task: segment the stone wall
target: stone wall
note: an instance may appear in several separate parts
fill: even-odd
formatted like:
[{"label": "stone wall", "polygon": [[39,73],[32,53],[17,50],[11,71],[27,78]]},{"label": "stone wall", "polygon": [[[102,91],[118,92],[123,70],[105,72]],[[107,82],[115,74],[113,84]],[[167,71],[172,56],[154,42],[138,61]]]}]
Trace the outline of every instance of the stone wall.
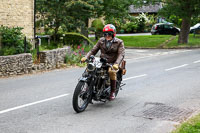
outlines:
[{"label": "stone wall", "polygon": [[70,47],[64,47],[66,48],[61,48],[53,50],[45,51],[40,52],[40,64],[43,66],[45,66],[41,68],[46,70],[50,69],[53,69],[62,67],[62,66],[65,62],[66,53],[68,52],[69,54],[70,50]]},{"label": "stone wall", "polygon": [[44,51],[40,52],[40,63],[38,64],[33,64],[33,62],[32,55],[28,53],[24,54],[15,55],[9,56],[0,56],[0,77],[7,77],[15,75],[19,75],[33,73],[39,71],[51,70],[52,69],[59,68],[65,65],[65,61],[66,53],[69,52],[70,52],[70,47],[64,47],[66,48],[61,48],[53,50],[48,51]]},{"label": "stone wall", "polygon": [[19,75],[26,74],[30,73],[32,69],[32,63],[33,65],[32,56],[31,54],[18,54],[20,55],[4,56],[0,56],[0,77],[5,76]]},{"label": "stone wall", "polygon": [[32,39],[34,35],[34,0],[0,0],[0,25],[2,25],[12,27],[24,27],[23,32],[27,37]]}]

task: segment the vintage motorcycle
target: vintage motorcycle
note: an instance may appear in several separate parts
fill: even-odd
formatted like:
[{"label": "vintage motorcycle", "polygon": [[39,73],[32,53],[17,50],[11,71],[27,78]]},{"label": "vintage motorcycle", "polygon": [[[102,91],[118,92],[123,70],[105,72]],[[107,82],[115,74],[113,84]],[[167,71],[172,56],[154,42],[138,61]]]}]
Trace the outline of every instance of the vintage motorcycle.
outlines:
[{"label": "vintage motorcycle", "polygon": [[[73,107],[74,109],[77,113],[82,112],[86,109],[89,103],[93,104],[92,100],[97,101],[105,102],[109,100],[110,92],[111,92],[110,83],[110,79],[108,73],[108,68],[111,67],[112,69],[112,65],[108,63],[107,64],[107,60],[103,58],[98,58],[93,56],[93,55],[85,62],[87,62],[87,66],[78,83],[74,91],[72,103],[73,103]],[[122,86],[126,84],[121,83],[122,79],[122,71],[120,68],[117,73],[117,76],[116,87],[115,95],[116,97],[118,93]]]}]

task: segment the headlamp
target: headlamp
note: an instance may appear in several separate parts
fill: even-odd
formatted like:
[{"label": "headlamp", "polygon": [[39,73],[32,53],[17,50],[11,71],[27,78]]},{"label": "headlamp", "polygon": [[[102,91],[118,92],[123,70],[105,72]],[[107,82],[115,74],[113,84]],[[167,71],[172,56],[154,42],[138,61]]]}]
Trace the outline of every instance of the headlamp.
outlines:
[{"label": "headlamp", "polygon": [[95,67],[93,63],[89,63],[87,67],[87,70],[90,71],[94,71],[95,69]]}]

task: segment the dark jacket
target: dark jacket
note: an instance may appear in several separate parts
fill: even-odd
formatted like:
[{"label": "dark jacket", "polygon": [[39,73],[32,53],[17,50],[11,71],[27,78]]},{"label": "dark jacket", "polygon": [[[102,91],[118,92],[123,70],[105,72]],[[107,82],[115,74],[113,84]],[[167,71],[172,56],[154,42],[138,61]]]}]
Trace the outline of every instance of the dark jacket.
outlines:
[{"label": "dark jacket", "polygon": [[106,41],[104,37],[102,37],[93,48],[91,51],[90,50],[86,56],[88,58],[92,55],[97,55],[95,54],[99,51],[97,50],[101,50],[101,54],[100,57],[102,58],[106,58],[108,63],[120,64],[123,59],[125,55],[125,50],[123,41],[117,38],[114,38],[110,47],[111,48],[107,48],[106,45]]}]

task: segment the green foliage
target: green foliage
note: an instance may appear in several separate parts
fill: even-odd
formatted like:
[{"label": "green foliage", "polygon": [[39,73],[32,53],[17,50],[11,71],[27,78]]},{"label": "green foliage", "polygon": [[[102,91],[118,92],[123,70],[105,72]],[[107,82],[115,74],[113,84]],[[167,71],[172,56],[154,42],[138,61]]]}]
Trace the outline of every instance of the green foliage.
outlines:
[{"label": "green foliage", "polygon": [[[0,49],[0,55],[10,55],[19,54],[24,52],[24,37],[25,37],[21,31],[23,28],[18,27],[12,28],[10,28],[5,26],[1,26],[0,29],[1,41],[2,45],[2,49]],[[27,52],[30,52],[31,46],[31,45],[29,42],[27,45]]]},{"label": "green foliage", "polygon": [[[60,37],[58,34],[59,30],[59,28],[63,29],[63,31],[68,32],[76,32],[80,30],[81,30],[83,34],[85,32],[82,31],[87,30],[88,24],[88,20],[91,18],[97,18],[103,16],[105,16],[106,21],[107,20],[112,20],[112,18],[118,19],[121,23],[128,15],[130,0],[125,0],[127,1],[121,0],[73,0],[36,0],[37,5],[36,8],[38,16],[38,20],[40,24],[36,24],[39,25],[44,25],[46,33],[50,32],[51,30],[50,35],[53,35],[54,41],[58,41]],[[119,26],[117,28],[120,30]]]},{"label": "green foliage", "polygon": [[137,32],[137,24],[133,22],[132,22],[125,24],[123,27],[123,29],[126,31],[124,32],[133,33]]},{"label": "green foliage", "polygon": [[102,3],[102,0],[75,0],[36,0],[37,5],[36,8],[38,15],[39,13],[38,21],[41,21],[44,25],[46,33],[53,29],[53,33],[52,31],[50,35],[53,35],[54,41],[59,41],[59,37],[58,33],[60,27],[62,29],[66,32],[76,32],[83,27],[87,28],[88,24],[88,19],[97,16],[97,12],[94,10],[100,9],[101,7],[100,3]]},{"label": "green foliage", "polygon": [[103,27],[104,27],[103,23],[101,19],[95,19],[92,23],[92,27],[94,27],[96,32],[102,32]]},{"label": "green foliage", "polygon": [[161,9],[160,14],[165,16],[168,17],[171,15],[174,15],[178,17],[183,18],[191,19],[191,16],[198,16],[200,13],[200,7],[199,9],[200,1],[198,0],[176,0],[170,1],[172,0],[166,0],[165,3],[164,7]]},{"label": "green foliage", "polygon": [[66,54],[65,63],[69,65],[83,66],[86,64],[81,64],[81,62],[80,62],[82,57],[83,57],[85,53],[84,50],[84,45],[83,47],[80,45],[78,45],[76,49],[75,47],[74,50],[70,53],[68,53]]},{"label": "green foliage", "polygon": [[193,26],[198,23],[200,23],[200,13],[199,16],[196,16],[192,17],[191,22],[191,26]]},{"label": "green foliage", "polygon": [[102,30],[104,26],[102,20],[100,19],[95,19],[92,23],[92,27],[94,28],[95,36],[96,41],[97,40],[101,37],[103,36],[103,34]]},{"label": "green foliage", "polygon": [[168,21],[172,23],[178,27],[181,27],[182,21],[182,19],[181,18],[174,15],[170,15],[169,18],[168,20],[167,18]]},{"label": "green foliage", "polygon": [[40,49],[39,47],[40,51],[49,50],[57,49],[58,48],[62,48],[63,46],[63,44],[59,43],[51,42],[49,46],[48,43],[45,43],[44,40],[40,47]]},{"label": "green foliage", "polygon": [[140,16],[134,17],[135,16],[130,16],[126,24],[125,22],[124,22],[120,24],[121,26],[121,30],[122,28],[125,32],[129,33],[142,32],[149,32],[151,30],[152,26],[152,25],[156,23],[155,21],[155,17],[154,15],[150,15],[142,13],[140,14],[138,15]]},{"label": "green foliage", "polygon": [[159,14],[165,16],[167,18],[168,18],[172,15],[174,15],[178,17],[183,20],[181,27],[181,31],[180,33],[178,42],[183,44],[186,43],[186,44],[188,43],[188,39],[191,21],[192,18],[194,17],[198,17],[200,13],[200,7],[199,9],[200,1],[200,0],[169,0],[165,0],[165,2],[164,7],[160,10]]},{"label": "green foliage", "polygon": [[200,115],[197,115],[193,117],[187,121],[181,124],[177,129],[172,132],[173,133],[200,133]]},{"label": "green foliage", "polygon": [[1,49],[0,50],[0,56],[3,56],[12,55],[16,54],[16,50],[15,47],[5,47]]},{"label": "green foliage", "polygon": [[34,64],[38,63],[37,56],[37,51],[38,50],[35,49],[31,50],[31,51],[33,62],[34,63],[36,63]]},{"label": "green foliage", "polygon": [[123,26],[126,21],[125,19],[122,19],[111,17],[109,19],[105,20],[105,23],[108,24],[113,24],[116,28],[117,33],[118,33],[122,32],[120,31],[125,29],[123,29]]},{"label": "green foliage", "polygon": [[[105,20],[111,22],[112,20],[116,20],[117,19],[122,22],[122,21],[128,17],[129,13],[128,14],[129,10],[129,6],[131,5],[131,1],[129,0],[104,0],[103,7],[102,15],[105,16]],[[114,23],[110,23],[115,25],[117,24]]]},{"label": "green foliage", "polygon": [[135,18],[137,18],[137,31],[139,32],[143,32],[145,28],[145,23],[147,23],[149,21],[146,15],[147,14],[141,13],[143,14],[139,14],[139,16]]},{"label": "green foliage", "polygon": [[64,43],[67,44],[74,46],[73,47],[81,44],[85,41],[88,42],[88,43],[93,45],[93,42],[89,39],[83,35],[78,33],[68,33],[64,34],[63,40],[64,38]]},{"label": "green foliage", "polygon": [[153,25],[157,23],[156,18],[158,17],[154,15],[145,14],[146,16],[145,26],[145,30],[148,32],[150,32]]}]

